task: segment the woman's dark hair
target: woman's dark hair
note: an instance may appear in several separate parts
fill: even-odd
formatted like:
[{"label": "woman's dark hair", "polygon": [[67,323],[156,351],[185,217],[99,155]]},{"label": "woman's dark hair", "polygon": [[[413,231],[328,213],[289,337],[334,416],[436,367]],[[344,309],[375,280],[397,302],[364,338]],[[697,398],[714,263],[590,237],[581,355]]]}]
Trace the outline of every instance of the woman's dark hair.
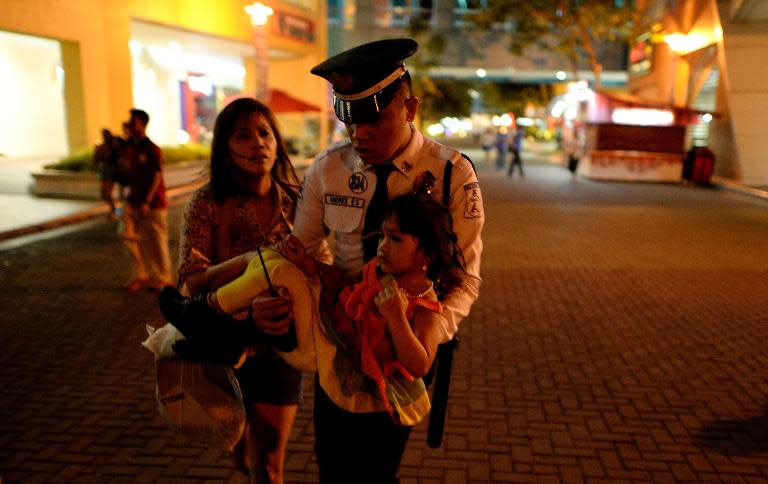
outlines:
[{"label": "woman's dark hair", "polygon": [[458,245],[456,235],[452,228],[452,218],[447,208],[426,194],[418,193],[410,193],[396,197],[392,200],[384,220],[395,215],[400,231],[416,238],[423,253],[428,259],[427,275],[434,283],[438,298],[442,299],[450,290],[460,285],[464,271],[464,261],[462,252]]},{"label": "woman's dark hair", "polygon": [[288,155],[274,115],[266,105],[253,98],[239,98],[227,105],[219,114],[215,122],[211,152],[210,175],[210,184],[214,198],[218,201],[222,201],[243,190],[236,181],[228,162],[230,156],[229,151],[229,139],[241,119],[248,119],[255,114],[260,114],[266,119],[271,128],[276,140],[277,146],[276,160],[271,170],[271,176],[288,194],[295,202],[298,197],[300,183]]}]

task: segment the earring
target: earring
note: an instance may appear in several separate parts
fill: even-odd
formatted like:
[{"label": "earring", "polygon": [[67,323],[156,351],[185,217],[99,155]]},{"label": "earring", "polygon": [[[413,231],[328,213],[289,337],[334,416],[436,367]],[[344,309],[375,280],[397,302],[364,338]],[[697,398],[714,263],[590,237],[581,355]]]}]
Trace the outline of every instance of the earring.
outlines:
[{"label": "earring", "polygon": [[422,265],[422,271],[425,272],[427,271],[427,267],[426,263]]}]

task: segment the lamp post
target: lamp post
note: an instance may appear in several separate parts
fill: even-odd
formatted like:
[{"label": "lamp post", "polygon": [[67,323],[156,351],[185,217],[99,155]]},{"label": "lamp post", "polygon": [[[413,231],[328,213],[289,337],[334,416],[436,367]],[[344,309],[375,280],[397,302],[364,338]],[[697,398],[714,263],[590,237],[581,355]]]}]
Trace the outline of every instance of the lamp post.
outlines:
[{"label": "lamp post", "polygon": [[246,6],[244,10],[250,15],[253,28],[255,52],[256,54],[256,87],[255,98],[261,101],[266,101],[268,90],[268,46],[265,27],[270,15],[274,12],[272,8],[256,1],[256,3]]}]

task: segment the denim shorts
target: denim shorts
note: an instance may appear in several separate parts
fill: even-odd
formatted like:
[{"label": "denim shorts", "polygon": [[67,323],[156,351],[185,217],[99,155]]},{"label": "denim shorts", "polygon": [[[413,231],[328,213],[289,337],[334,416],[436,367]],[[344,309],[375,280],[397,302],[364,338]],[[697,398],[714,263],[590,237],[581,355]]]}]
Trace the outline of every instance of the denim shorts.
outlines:
[{"label": "denim shorts", "polygon": [[243,394],[244,401],[278,405],[287,405],[298,404],[303,401],[303,374],[286,363],[271,350],[248,357],[245,363],[235,372]]}]

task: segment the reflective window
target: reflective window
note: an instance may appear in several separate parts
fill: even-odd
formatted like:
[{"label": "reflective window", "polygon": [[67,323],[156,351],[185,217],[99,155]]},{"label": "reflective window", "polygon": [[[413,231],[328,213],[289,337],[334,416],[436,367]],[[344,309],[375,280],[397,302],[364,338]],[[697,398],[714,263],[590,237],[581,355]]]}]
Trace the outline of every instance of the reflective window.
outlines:
[{"label": "reflective window", "polygon": [[429,21],[433,21],[434,17],[433,13],[436,2],[432,0],[381,0],[375,3],[375,15],[374,20],[377,27],[407,27],[410,23],[412,19],[421,19]]}]

